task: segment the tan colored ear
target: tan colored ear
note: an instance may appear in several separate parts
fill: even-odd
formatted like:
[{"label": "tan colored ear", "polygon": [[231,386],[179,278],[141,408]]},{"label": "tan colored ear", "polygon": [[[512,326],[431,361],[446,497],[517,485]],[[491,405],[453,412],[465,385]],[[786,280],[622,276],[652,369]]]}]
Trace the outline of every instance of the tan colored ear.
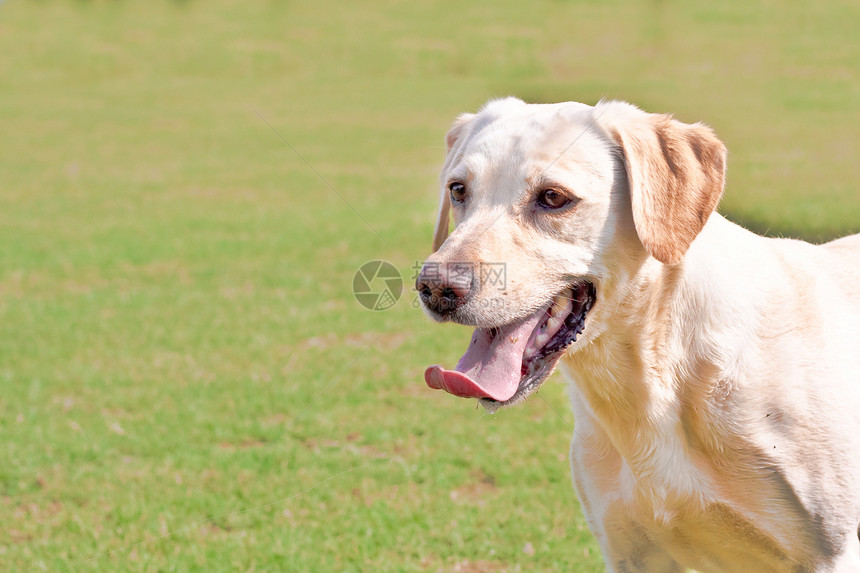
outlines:
[{"label": "tan colored ear", "polygon": [[622,150],[628,179],[634,224],[641,242],[650,254],[663,263],[672,264],[679,262],[718,204],[725,184],[726,148],[710,128],[702,124],[684,124],[667,115],[646,113],[631,105],[621,102],[602,102],[595,107],[595,120],[606,129]]},{"label": "tan colored ear", "polygon": [[441,194],[440,203],[433,239],[433,252],[437,252],[449,235],[450,207],[450,199],[447,189],[443,187]]},{"label": "tan colored ear", "polygon": [[[438,250],[448,237],[450,220],[450,199],[449,192],[444,181],[440,193],[440,202],[434,234],[433,241],[433,252]],[[461,139],[466,127],[476,115],[474,114],[464,113],[458,117],[446,135],[447,153],[447,157],[443,169],[443,173],[446,171],[450,163],[459,151],[454,149]]]}]

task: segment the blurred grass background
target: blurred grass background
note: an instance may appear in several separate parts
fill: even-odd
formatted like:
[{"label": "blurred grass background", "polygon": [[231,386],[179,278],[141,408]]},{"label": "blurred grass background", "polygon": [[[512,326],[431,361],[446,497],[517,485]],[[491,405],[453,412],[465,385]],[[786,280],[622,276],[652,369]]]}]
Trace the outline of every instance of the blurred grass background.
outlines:
[{"label": "blurred grass background", "polygon": [[469,335],[467,329],[430,324],[413,306],[409,290],[392,310],[370,313],[353,301],[352,274],[365,260],[386,259],[400,267],[409,286],[413,264],[427,256],[444,135],[455,114],[474,110],[490,97],[514,95],[533,101],[620,99],[714,127],[730,149],[728,190],[720,210],[756,231],[821,240],[860,229],[855,158],[860,145],[859,4],[842,0],[826,3],[716,2],[430,2],[9,0],[0,4],[0,516],[0,571],[602,571],[599,551],[579,512],[565,458],[572,422],[561,383],[550,383],[528,405],[488,417],[468,403],[426,389],[421,375],[426,364],[455,362]]}]

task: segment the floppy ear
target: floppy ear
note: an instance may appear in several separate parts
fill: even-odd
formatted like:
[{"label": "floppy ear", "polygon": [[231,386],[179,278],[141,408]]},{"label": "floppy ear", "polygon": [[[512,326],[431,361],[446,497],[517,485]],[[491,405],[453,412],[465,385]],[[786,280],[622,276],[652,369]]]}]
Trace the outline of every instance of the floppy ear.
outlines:
[{"label": "floppy ear", "polygon": [[[449,233],[450,203],[450,198],[448,190],[443,183],[440,193],[440,202],[433,240],[433,252],[437,251],[447,238]],[[443,174],[447,169],[448,165],[452,161],[456,154],[453,150],[461,139],[466,127],[476,115],[474,114],[464,113],[458,117],[446,135],[447,152],[447,156],[443,170]]]},{"label": "floppy ear", "polygon": [[726,148],[710,128],[700,123],[690,124],[681,123],[668,115],[646,113],[631,105],[621,102],[600,102],[594,109],[597,124],[602,125],[621,148],[626,169],[635,228],[641,242],[650,254],[663,263],[672,264],[679,262],[718,204],[724,188],[726,163]]}]

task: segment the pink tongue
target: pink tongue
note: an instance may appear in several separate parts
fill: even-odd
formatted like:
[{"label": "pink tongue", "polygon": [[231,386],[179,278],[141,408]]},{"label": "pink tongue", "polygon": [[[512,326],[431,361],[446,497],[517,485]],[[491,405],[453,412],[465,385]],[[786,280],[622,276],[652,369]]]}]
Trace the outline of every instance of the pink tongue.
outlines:
[{"label": "pink tongue", "polygon": [[476,329],[467,350],[458,363],[455,371],[447,370],[437,365],[429,367],[425,372],[425,380],[428,386],[435,389],[442,389],[457,396],[469,398],[488,398],[498,401],[508,401],[517,391],[521,377],[523,354],[533,331],[545,316],[545,311],[541,310],[524,320],[505,327],[496,328],[496,336],[491,339],[490,329]]}]

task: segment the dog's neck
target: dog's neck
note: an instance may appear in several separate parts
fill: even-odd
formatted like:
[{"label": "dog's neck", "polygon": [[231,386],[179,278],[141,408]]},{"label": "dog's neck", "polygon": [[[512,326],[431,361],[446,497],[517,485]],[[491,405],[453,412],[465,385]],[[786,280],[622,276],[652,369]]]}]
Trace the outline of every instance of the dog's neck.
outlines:
[{"label": "dog's neck", "polygon": [[[613,285],[615,296],[603,301],[603,308],[591,318],[603,329],[587,345],[566,357],[565,365],[574,381],[573,394],[577,416],[590,415],[625,459],[647,454],[647,447],[638,441],[640,436],[690,437],[684,426],[703,401],[730,395],[736,382],[744,376],[746,358],[743,341],[757,314],[743,295],[743,285],[736,284],[736,274],[717,261],[725,260],[726,245],[715,244],[717,235],[725,241],[727,226],[744,235],[749,233],[715,214],[681,263],[668,267],[648,257]],[[713,258],[718,249],[721,257]]]}]

